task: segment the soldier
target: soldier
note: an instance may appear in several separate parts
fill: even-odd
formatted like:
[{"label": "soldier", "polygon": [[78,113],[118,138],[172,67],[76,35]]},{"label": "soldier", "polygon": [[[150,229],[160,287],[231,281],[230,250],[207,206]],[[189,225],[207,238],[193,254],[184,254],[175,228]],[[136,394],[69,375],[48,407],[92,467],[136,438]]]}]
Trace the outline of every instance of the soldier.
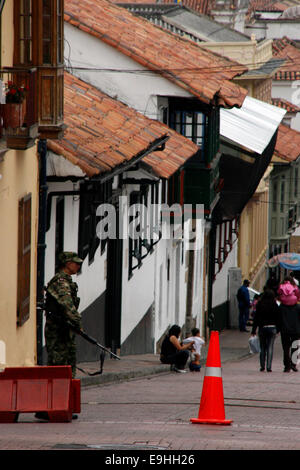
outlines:
[{"label": "soldier", "polygon": [[76,329],[81,329],[81,316],[78,311],[78,308],[80,300],[77,294],[78,287],[76,283],[72,281],[71,275],[76,274],[79,270],[83,261],[75,252],[64,252],[59,255],[60,268],[58,272],[49,282],[46,289],[46,320],[45,333],[46,345],[48,356],[48,365],[71,365],[73,379],[76,374],[76,356],[75,333],[71,326],[72,324]]}]

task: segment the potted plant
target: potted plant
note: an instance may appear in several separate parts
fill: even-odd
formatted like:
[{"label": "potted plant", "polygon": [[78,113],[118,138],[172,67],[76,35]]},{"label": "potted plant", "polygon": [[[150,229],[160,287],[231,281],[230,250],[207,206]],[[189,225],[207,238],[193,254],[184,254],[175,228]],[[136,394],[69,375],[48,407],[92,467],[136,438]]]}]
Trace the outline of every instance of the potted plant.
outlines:
[{"label": "potted plant", "polygon": [[14,128],[18,127],[22,127],[24,120],[26,110],[25,101],[26,94],[28,90],[27,86],[21,85],[20,86],[9,80],[6,85],[6,104],[2,107],[4,108],[3,117],[3,127],[6,128],[10,127]]}]

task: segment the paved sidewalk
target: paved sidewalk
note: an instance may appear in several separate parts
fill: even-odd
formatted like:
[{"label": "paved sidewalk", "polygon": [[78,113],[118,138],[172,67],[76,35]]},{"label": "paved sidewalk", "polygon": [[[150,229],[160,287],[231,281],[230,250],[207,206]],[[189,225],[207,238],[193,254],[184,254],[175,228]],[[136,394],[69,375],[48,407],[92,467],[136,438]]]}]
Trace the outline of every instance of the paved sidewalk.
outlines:
[{"label": "paved sidewalk", "polygon": [[[159,355],[155,354],[148,354],[121,356],[121,360],[111,359],[107,353],[104,363],[103,372],[101,375],[92,376],[86,375],[79,370],[76,378],[80,378],[82,386],[94,385],[121,381],[139,377],[162,373],[168,373],[171,366],[162,364],[159,359]],[[229,361],[238,360],[250,356],[249,351],[248,340],[251,334],[233,329],[231,330],[225,330],[220,333],[220,344],[221,362],[222,364]],[[95,362],[79,363],[78,367],[93,374],[100,369],[100,361]],[[201,363],[205,365],[207,355],[208,343],[202,349],[202,354]]]}]

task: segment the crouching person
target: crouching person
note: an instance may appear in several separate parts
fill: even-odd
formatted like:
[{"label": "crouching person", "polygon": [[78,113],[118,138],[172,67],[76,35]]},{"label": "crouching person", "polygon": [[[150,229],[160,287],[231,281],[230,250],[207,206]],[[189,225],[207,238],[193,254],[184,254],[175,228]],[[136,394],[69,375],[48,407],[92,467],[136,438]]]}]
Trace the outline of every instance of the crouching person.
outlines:
[{"label": "crouching person", "polygon": [[185,366],[189,357],[189,351],[192,350],[194,342],[190,342],[187,344],[181,345],[179,339],[181,328],[177,325],[173,325],[164,339],[162,344],[161,351],[160,359],[162,363],[171,365],[175,371],[181,373],[186,372]]},{"label": "crouching person", "polygon": [[191,355],[191,360],[189,364],[189,367],[192,372],[199,372],[201,368],[200,362],[201,352],[202,347],[205,343],[205,341],[200,335],[200,330],[197,328],[193,328],[191,332],[192,334],[193,335],[183,340],[183,344],[189,344],[193,343],[193,347]]}]

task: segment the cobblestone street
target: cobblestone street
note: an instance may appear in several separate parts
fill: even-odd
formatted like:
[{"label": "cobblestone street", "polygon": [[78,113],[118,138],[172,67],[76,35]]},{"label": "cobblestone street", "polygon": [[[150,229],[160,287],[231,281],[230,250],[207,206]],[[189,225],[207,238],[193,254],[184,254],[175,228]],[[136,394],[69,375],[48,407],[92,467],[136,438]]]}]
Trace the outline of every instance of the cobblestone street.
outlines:
[{"label": "cobblestone street", "polygon": [[39,422],[31,415],[21,414],[17,424],[0,424],[0,449],[70,450],[92,449],[111,450],[187,450],[191,451],[202,450],[294,450],[300,447],[300,398],[299,394],[300,372],[283,373],[280,338],[278,337],[275,344],[275,354],[272,373],[259,372],[258,354],[241,360],[227,362],[222,367],[222,372],[226,418],[234,420],[230,426],[190,424],[190,418],[198,416],[205,367],[200,373],[179,374],[167,372],[147,377],[103,385],[82,387],[82,410],[78,419],[68,423],[55,423]]}]

